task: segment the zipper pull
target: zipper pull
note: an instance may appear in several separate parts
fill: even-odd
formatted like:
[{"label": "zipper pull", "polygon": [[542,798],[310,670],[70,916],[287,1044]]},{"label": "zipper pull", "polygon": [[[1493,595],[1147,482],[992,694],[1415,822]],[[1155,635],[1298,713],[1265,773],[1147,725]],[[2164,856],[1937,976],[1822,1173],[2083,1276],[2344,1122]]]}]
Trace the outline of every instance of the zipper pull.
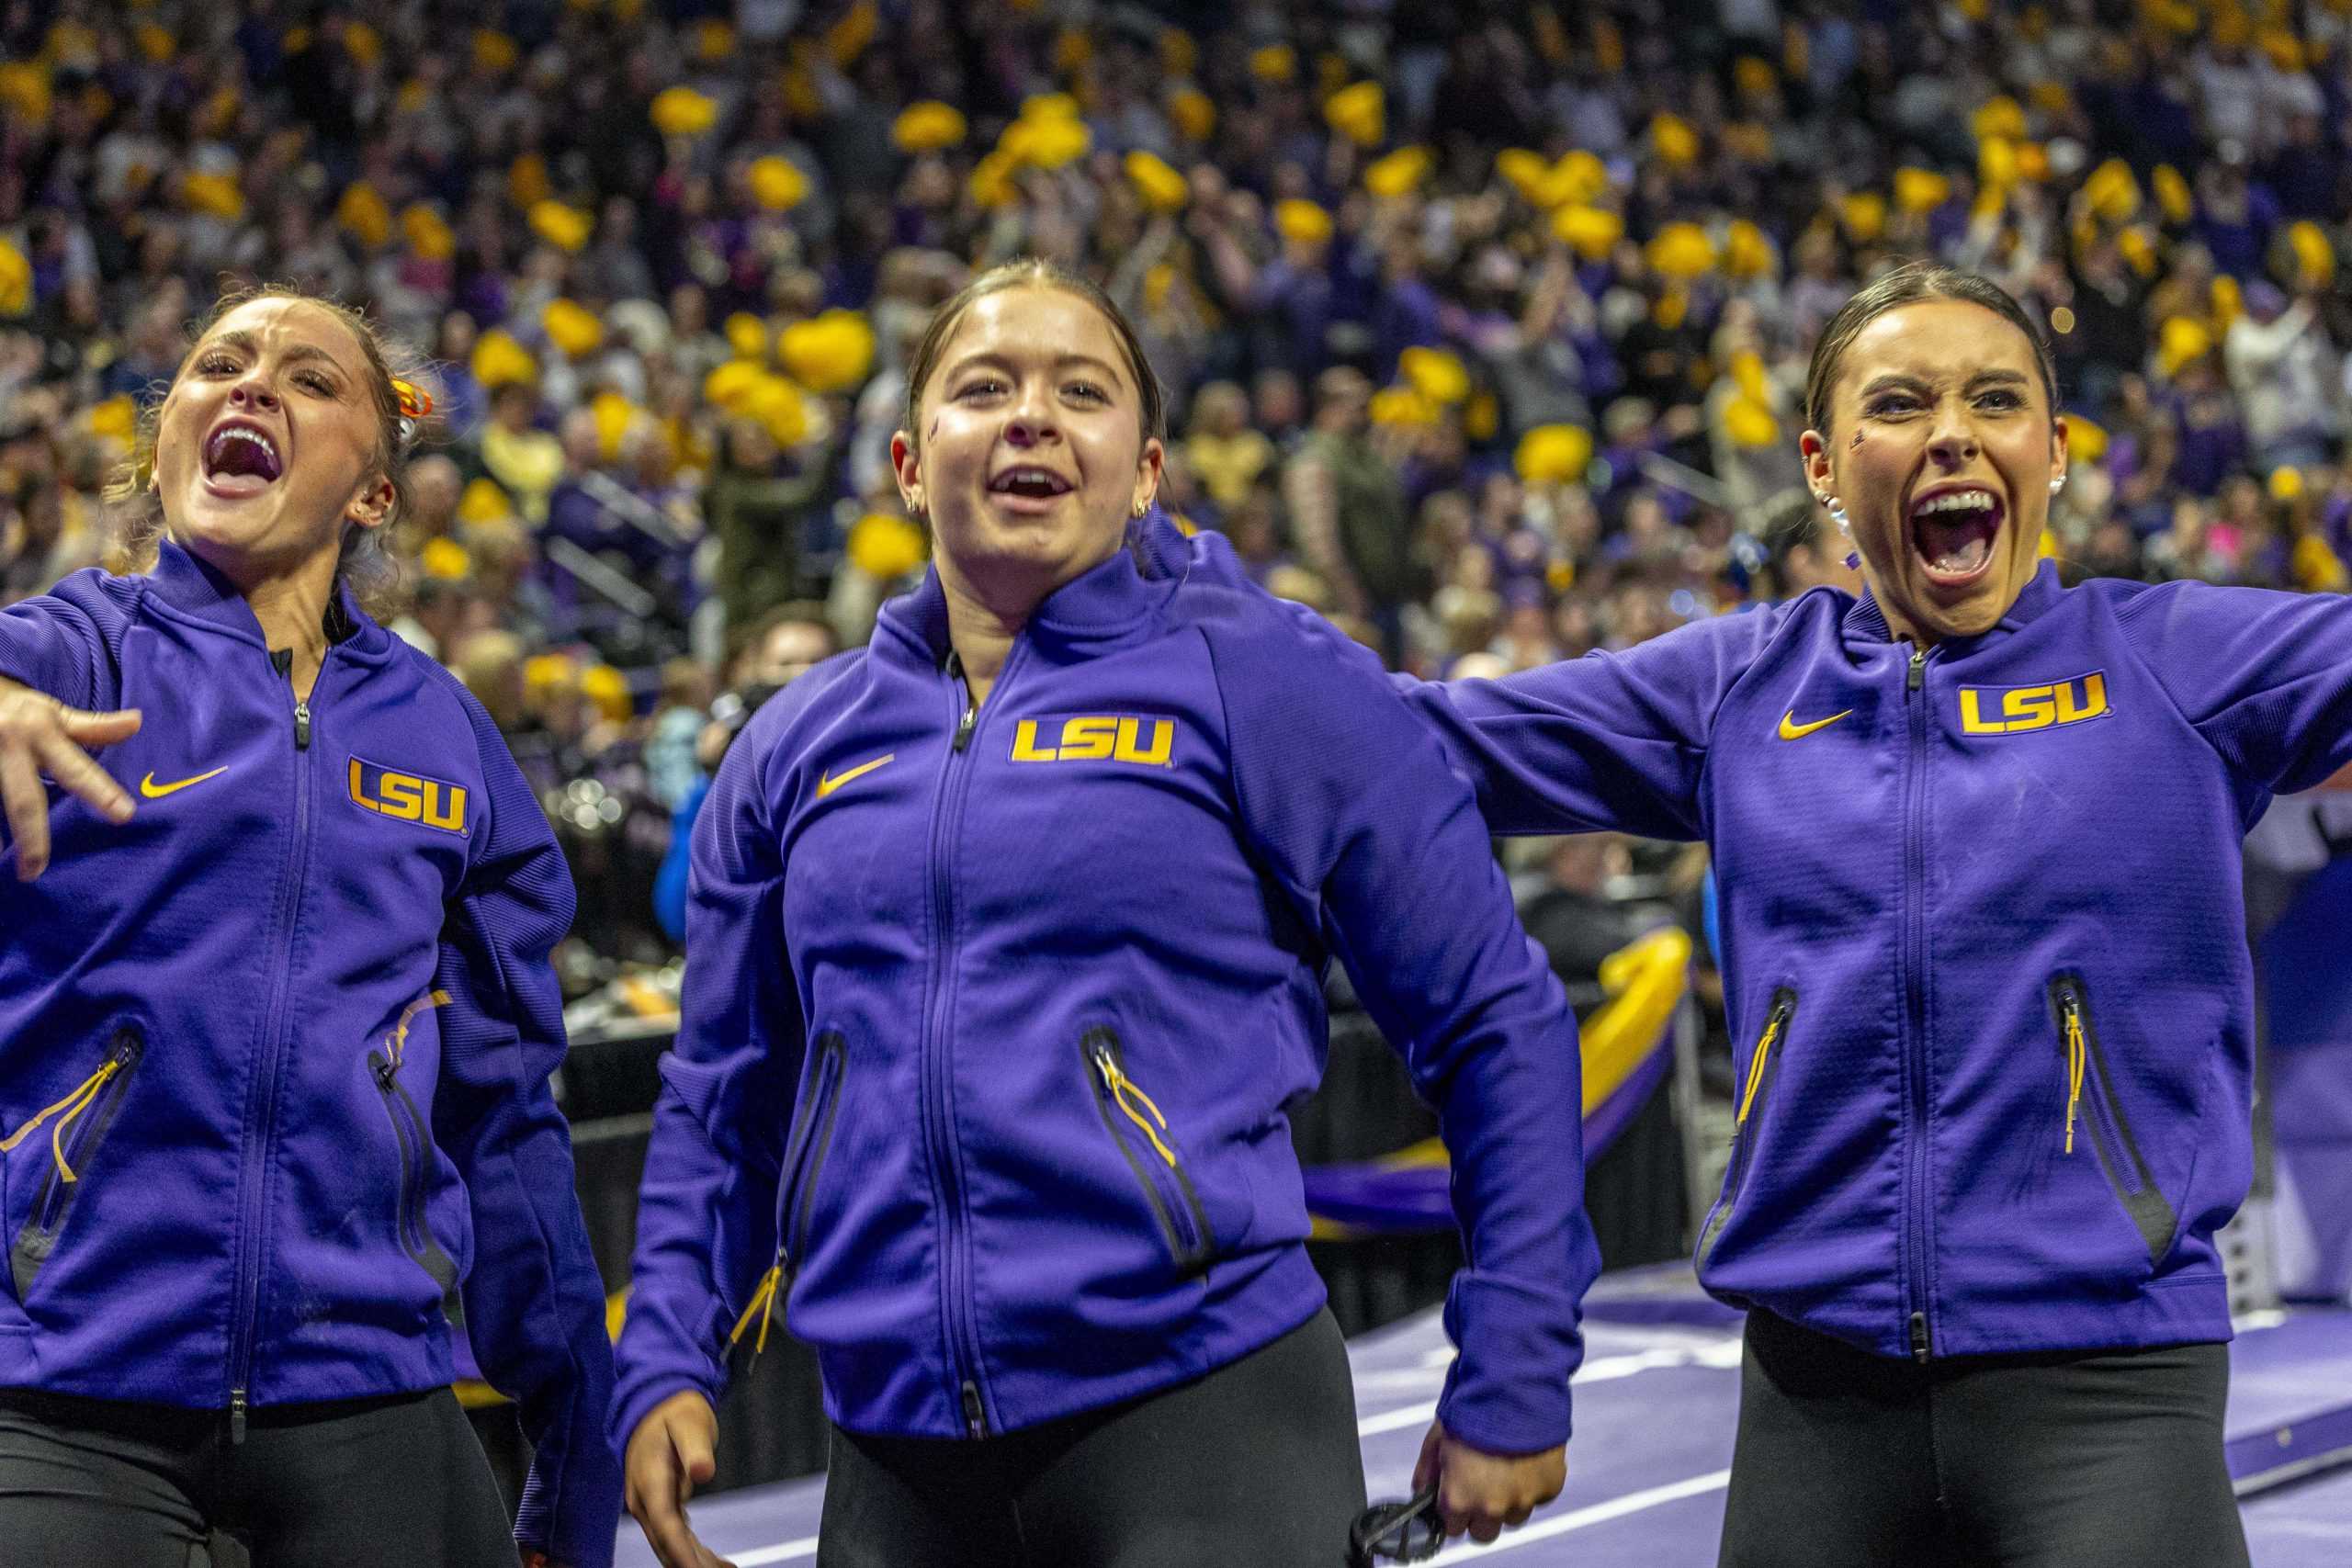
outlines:
[{"label": "zipper pull", "polygon": [[985,1411],[979,1390],[975,1382],[967,1381],[962,1384],[961,1393],[962,1404],[969,1436],[976,1440],[989,1436]]},{"label": "zipper pull", "polygon": [[976,706],[967,705],[959,723],[953,740],[952,749],[956,754],[966,750],[976,727],[977,714]]},{"label": "zipper pull", "polygon": [[730,1347],[739,1342],[750,1327],[754,1313],[759,1314],[759,1332],[755,1339],[753,1361],[763,1349],[778,1292],[790,1288],[783,1282],[785,1262],[783,1247],[779,1245],[775,1264],[762,1279],[760,1285],[732,1330],[729,1341]]},{"label": "zipper pull", "polygon": [[1924,1365],[1930,1359],[1931,1350],[1928,1318],[1924,1312],[1917,1312],[1911,1314],[1908,1325],[1910,1348],[1914,1359]]},{"label": "zipper pull", "polygon": [[231,1389],[230,1410],[230,1427],[232,1445],[242,1444],[245,1438],[247,1409],[247,1393],[242,1386]]},{"label": "zipper pull", "polygon": [[2078,994],[2069,987],[2061,993],[2061,1009],[2064,1022],[2068,1073],[2068,1097],[2065,1119],[2064,1153],[2071,1155],[2074,1145],[2075,1122],[2086,1063],[2086,1046]]},{"label": "zipper pull", "polygon": [[294,707],[295,739],[298,751],[308,751],[311,739],[311,713],[307,700],[298,700]]},{"label": "zipper pull", "polygon": [[1906,692],[1916,692],[1922,690],[1924,682],[1924,668],[1928,651],[1923,648],[1915,648],[1908,665],[1906,679]]}]

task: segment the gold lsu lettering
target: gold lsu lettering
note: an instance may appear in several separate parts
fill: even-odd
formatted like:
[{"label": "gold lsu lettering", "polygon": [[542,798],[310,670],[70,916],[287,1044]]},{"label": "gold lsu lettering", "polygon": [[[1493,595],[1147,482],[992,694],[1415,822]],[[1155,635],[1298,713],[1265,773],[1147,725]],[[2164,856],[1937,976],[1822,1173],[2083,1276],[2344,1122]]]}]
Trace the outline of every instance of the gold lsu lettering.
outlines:
[{"label": "gold lsu lettering", "polygon": [[1171,719],[1147,720],[1112,716],[1080,716],[1061,719],[1056,744],[1041,747],[1038,738],[1039,726],[1056,721],[1023,719],[1017,725],[1011,755],[1014,762],[1043,762],[1102,760],[1157,766],[1170,766],[1174,725]]},{"label": "gold lsu lettering", "polygon": [[347,775],[350,799],[362,808],[394,819],[419,822],[425,826],[462,836],[466,835],[467,789],[452,783],[390,769],[355,757],[350,760]]},{"label": "gold lsu lettering", "polygon": [[[1962,687],[1959,694],[1962,728],[1968,734],[2022,733],[2098,718],[2109,713],[2104,671],[2097,671],[2052,684],[2002,688]],[[1996,713],[1985,711],[1996,697],[1999,703]]]}]

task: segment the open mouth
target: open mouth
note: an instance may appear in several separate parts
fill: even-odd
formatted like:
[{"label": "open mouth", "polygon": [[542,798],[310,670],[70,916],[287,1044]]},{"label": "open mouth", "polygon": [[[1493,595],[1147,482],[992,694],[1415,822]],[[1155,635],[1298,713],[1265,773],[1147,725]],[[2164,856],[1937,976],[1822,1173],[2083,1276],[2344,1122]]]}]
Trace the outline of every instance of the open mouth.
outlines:
[{"label": "open mouth", "polygon": [[202,457],[205,478],[218,493],[233,496],[257,493],[280,478],[284,468],[275,439],[255,424],[232,419],[216,427],[205,443]]},{"label": "open mouth", "polygon": [[1076,487],[1068,479],[1048,468],[1032,465],[1018,465],[1005,469],[990,478],[988,488],[991,494],[1034,503],[1048,502],[1072,491]]},{"label": "open mouth", "polygon": [[2007,510],[1996,493],[1978,485],[1939,489],[1914,502],[1909,514],[1911,545],[1930,581],[1958,587],[1975,581],[1990,566]]}]

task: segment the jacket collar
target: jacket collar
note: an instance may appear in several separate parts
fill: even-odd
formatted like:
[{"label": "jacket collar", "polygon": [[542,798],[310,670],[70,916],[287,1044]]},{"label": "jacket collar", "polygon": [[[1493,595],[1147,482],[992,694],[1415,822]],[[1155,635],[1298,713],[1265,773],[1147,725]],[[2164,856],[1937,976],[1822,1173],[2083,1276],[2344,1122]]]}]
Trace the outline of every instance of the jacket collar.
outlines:
[{"label": "jacket collar", "polygon": [[[1021,635],[1045,649],[1084,657],[1148,636],[1189,570],[1191,554],[1185,536],[1157,508],[1129,529],[1124,546],[1101,563],[1050,592],[1032,615]],[[951,648],[944,591],[934,565],[916,591],[888,602],[880,612],[879,626],[892,649],[943,668]]]},{"label": "jacket collar", "polygon": [[[2043,558],[2011,605],[1992,628],[1975,637],[1951,640],[1951,649],[1965,651],[1997,635],[2019,631],[2055,607],[2063,592],[2055,561]],[[1853,643],[1885,643],[1894,639],[1884,614],[1867,584],[1846,612],[1840,624],[1847,641]]]},{"label": "jacket collar", "polygon": [[[260,647],[266,645],[262,628],[243,595],[222,573],[166,536],[159,542],[156,564],[148,575],[152,592],[164,604],[187,617]],[[390,635],[357,605],[346,584],[338,581],[324,615],[322,626],[329,644],[363,658],[379,658],[388,650]]]}]

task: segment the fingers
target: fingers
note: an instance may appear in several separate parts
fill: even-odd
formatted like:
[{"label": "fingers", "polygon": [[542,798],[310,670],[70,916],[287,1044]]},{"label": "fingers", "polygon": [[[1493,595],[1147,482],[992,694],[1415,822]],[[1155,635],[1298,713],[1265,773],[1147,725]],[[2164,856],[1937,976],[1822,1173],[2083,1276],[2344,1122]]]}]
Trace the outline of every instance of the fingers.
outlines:
[{"label": "fingers", "polygon": [[17,852],[17,875],[22,882],[35,879],[46,869],[49,858],[48,798],[28,750],[14,746],[0,749],[0,801]]},{"label": "fingers", "polygon": [[133,814],[134,805],[129,795],[73,740],[53,737],[37,745],[41,763],[62,787],[117,824],[127,822]]},{"label": "fingers", "polygon": [[88,712],[68,708],[59,708],[60,727],[66,738],[85,748],[95,749],[119,742],[137,733],[144,720],[141,710],[134,709],[102,712]]},{"label": "fingers", "polygon": [[656,1408],[633,1432],[625,1459],[625,1502],[664,1568],[731,1568],[700,1543],[688,1526],[684,1507],[696,1485],[715,1475],[715,1419],[707,1402],[696,1395],[683,1395]]},{"label": "fingers", "polygon": [[1413,1473],[1411,1490],[1416,1495],[1427,1489],[1437,1478],[1440,1470],[1441,1446],[1444,1432],[1442,1425],[1433,1422],[1424,1438]]}]

